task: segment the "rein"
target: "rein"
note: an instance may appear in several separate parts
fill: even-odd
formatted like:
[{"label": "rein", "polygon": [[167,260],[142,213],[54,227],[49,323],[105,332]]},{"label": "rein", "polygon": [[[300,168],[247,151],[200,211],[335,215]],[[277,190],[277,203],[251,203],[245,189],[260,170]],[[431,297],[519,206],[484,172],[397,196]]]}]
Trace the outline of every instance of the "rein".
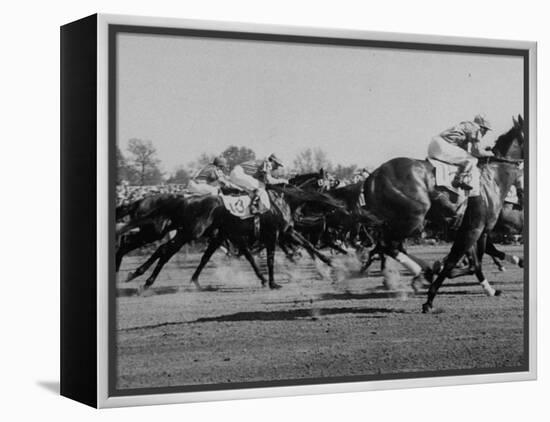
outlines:
[{"label": "rein", "polygon": [[486,157],[478,157],[479,162],[487,165],[493,163],[493,162],[498,163],[505,163],[515,165],[519,167],[524,161],[525,160],[512,160],[500,157],[494,156],[488,156]]}]

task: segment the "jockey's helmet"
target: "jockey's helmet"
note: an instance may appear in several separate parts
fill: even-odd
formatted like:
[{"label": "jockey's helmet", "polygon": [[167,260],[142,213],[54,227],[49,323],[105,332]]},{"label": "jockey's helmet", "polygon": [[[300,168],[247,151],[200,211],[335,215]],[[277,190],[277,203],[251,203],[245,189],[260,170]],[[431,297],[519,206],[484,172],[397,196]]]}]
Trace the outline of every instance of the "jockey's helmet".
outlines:
[{"label": "jockey's helmet", "polygon": [[282,167],[284,166],[281,160],[273,153],[267,159],[273,163],[274,163],[280,167]]},{"label": "jockey's helmet", "polygon": [[486,129],[487,130],[492,130],[490,122],[483,116],[483,115],[479,114],[475,116],[474,121],[476,123],[481,127]]},{"label": "jockey's helmet", "polygon": [[213,162],[214,165],[220,168],[226,168],[228,164],[226,159],[222,156],[218,156],[220,157],[216,157]]}]

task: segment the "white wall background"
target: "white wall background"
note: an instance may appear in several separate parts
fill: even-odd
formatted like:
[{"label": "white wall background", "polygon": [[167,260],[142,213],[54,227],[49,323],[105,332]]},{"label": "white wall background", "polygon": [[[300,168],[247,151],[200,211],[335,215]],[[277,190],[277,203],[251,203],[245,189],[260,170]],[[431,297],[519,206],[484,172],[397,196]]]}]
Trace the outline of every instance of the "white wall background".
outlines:
[{"label": "white wall background", "polygon": [[[0,209],[2,228],[2,284],[0,304],[0,326],[2,330],[0,353],[0,417],[4,420],[122,420],[249,421],[314,420],[319,422],[352,419],[412,421],[421,420],[470,421],[489,419],[498,421],[549,420],[548,396],[550,371],[548,362],[549,272],[543,265],[550,249],[542,243],[549,232],[545,217],[550,211],[545,184],[549,182],[548,153],[548,88],[550,24],[544,1],[483,1],[479,0],[433,1],[347,1],[249,0],[145,1],[99,0],[34,2],[21,0],[2,4],[0,94],[2,109],[0,128],[3,150],[1,167],[2,193]],[[539,41],[539,264],[539,381],[532,382],[256,400],[94,411],[55,394],[58,377],[59,258],[59,25],[95,12],[101,12],[372,30],[531,40]]]}]

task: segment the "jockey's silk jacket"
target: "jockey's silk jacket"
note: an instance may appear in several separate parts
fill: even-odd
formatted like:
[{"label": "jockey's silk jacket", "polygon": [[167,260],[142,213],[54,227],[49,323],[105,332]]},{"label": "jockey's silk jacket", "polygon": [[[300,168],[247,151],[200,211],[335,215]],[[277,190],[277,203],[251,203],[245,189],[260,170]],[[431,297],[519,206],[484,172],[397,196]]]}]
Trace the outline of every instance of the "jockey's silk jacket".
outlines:
[{"label": "jockey's silk jacket", "polygon": [[198,182],[205,182],[209,184],[215,183],[220,179],[226,178],[225,177],[224,173],[217,167],[213,164],[209,164],[202,169],[197,172],[192,179]]},{"label": "jockey's silk jacket", "polygon": [[478,144],[481,140],[481,128],[478,124],[468,121],[464,121],[453,127],[442,132],[439,136],[449,143],[467,150],[469,144]]},{"label": "jockey's silk jacket", "polygon": [[244,172],[246,174],[253,177],[261,182],[266,183],[269,175],[271,176],[272,167],[270,161],[263,159],[265,160],[251,160],[241,163],[240,165]]}]

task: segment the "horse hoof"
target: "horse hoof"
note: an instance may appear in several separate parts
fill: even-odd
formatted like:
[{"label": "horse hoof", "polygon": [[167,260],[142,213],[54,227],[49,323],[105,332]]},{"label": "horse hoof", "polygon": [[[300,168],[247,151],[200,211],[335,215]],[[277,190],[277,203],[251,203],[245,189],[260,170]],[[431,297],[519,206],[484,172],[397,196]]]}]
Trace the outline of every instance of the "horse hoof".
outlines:
[{"label": "horse hoof", "polygon": [[499,271],[502,272],[506,272],[507,271],[505,267],[499,267]]},{"label": "horse hoof", "polygon": [[502,295],[502,291],[497,289],[496,288],[494,295],[495,296],[500,296]]},{"label": "horse hoof", "polygon": [[148,296],[147,292],[151,293],[148,286],[145,284],[143,285],[138,287],[137,291],[137,295],[140,296],[145,297],[143,296]]},{"label": "horse hoof", "polygon": [[422,305],[422,313],[431,313],[432,310],[432,306],[427,303],[426,303]]},{"label": "horse hoof", "polygon": [[426,281],[428,285],[431,285],[433,281],[434,275],[434,271],[431,269],[429,268],[424,271],[423,276],[424,280]]},{"label": "horse hoof", "polygon": [[127,283],[131,281],[135,278],[133,272],[129,272],[127,276],[125,282]]},{"label": "horse hoof", "polygon": [[420,291],[421,286],[422,288],[422,282],[420,278],[422,276],[414,276],[411,282],[411,286],[415,294],[418,294]]},{"label": "horse hoof", "polygon": [[270,289],[278,289],[282,288],[282,286],[274,282],[269,284]]},{"label": "horse hoof", "polygon": [[432,268],[432,272],[431,277],[433,278],[434,275],[438,275],[441,271],[442,267],[442,263],[440,260],[436,260],[438,261],[435,261]]},{"label": "horse hoof", "polygon": [[523,259],[520,258],[518,264],[518,265],[520,268],[524,268],[524,263]]},{"label": "horse hoof", "polygon": [[195,287],[198,291],[202,291],[203,289],[199,283],[198,280],[193,280],[192,278],[191,282]]}]

